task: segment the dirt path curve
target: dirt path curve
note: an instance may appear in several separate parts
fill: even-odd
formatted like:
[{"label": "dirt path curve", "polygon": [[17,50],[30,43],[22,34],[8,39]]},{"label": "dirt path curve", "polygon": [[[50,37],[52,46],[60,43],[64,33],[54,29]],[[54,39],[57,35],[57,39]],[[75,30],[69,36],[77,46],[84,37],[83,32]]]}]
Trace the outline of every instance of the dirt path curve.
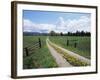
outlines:
[{"label": "dirt path curve", "polygon": [[46,39],[46,43],[51,53],[59,67],[71,67],[72,65],[65,60],[62,56],[62,55],[59,54],[53,47],[49,45],[48,40],[49,39]]},{"label": "dirt path curve", "polygon": [[70,55],[78,59],[83,62],[85,62],[90,65],[91,63],[92,62],[88,59],[80,55],[68,50],[61,47],[53,43],[49,40],[49,37],[48,40],[50,43],[51,44],[52,44],[56,47],[57,47]]}]

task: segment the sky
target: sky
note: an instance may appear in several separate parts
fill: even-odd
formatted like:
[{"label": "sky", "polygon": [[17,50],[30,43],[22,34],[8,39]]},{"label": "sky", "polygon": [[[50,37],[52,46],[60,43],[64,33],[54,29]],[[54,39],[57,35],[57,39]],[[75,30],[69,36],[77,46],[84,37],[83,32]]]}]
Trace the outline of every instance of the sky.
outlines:
[{"label": "sky", "polygon": [[81,31],[85,31],[90,32],[91,24],[90,26],[91,22],[91,14],[89,13],[83,13],[67,12],[62,12],[46,11],[41,11],[27,10],[23,10],[23,31],[26,32],[34,32],[45,33],[49,33],[50,31],[54,31],[58,33],[63,32],[63,33],[72,32]]}]

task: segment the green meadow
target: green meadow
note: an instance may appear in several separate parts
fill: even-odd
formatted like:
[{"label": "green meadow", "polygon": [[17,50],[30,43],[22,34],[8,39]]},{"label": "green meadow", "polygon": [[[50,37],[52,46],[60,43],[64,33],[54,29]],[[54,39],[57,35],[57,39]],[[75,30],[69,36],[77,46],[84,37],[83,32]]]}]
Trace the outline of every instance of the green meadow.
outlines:
[{"label": "green meadow", "polygon": [[24,43],[23,41],[23,47],[28,47],[33,46],[32,48],[34,48],[33,44],[36,44],[34,43],[38,42],[38,38],[42,39],[41,40],[41,48],[37,49],[32,50],[34,51],[29,51],[29,56],[25,56],[25,52],[24,51],[23,58],[23,68],[25,69],[40,68],[48,68],[57,67],[57,65],[55,61],[50,53],[46,44],[46,36],[24,36],[23,39]]},{"label": "green meadow", "polygon": [[[49,68],[58,67],[58,66],[50,52],[46,44],[46,40],[48,36],[24,36],[23,39],[23,48],[27,47],[27,48],[31,47],[30,48],[34,50],[32,50],[28,49],[28,55],[27,57],[26,54],[26,53],[24,49],[23,50],[23,69],[27,69],[38,68]],[[90,53],[91,49],[90,51],[91,42],[90,39],[91,41],[90,37],[86,37],[74,36],[49,36],[49,40],[53,43],[54,43],[64,48],[74,52],[89,59],[91,58],[91,53],[90,55],[91,51]],[[41,48],[38,48],[32,45],[36,44],[39,41],[39,37],[41,41]],[[70,42],[67,42],[68,41]]]},{"label": "green meadow", "polygon": [[[56,44],[62,47],[74,52],[80,55],[90,59],[91,55],[90,52],[91,54],[90,50],[91,51],[90,49],[91,45],[90,46],[91,42],[90,39],[91,41],[90,37],[86,37],[74,36],[51,36],[53,37],[49,37],[50,41],[51,41]],[[67,40],[69,40],[69,43],[67,43]],[[76,44],[76,48],[75,46]],[[67,46],[67,44],[68,44],[68,45]]]}]

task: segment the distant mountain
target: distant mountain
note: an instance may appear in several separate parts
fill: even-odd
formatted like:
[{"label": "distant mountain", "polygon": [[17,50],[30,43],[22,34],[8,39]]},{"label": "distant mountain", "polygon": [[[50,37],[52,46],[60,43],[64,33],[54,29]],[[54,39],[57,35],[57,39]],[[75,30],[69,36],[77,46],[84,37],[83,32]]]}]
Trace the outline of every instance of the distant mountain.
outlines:
[{"label": "distant mountain", "polygon": [[38,32],[23,32],[23,35],[28,36],[36,35],[40,35],[40,33]]},{"label": "distant mountain", "polygon": [[48,33],[44,33],[34,32],[23,32],[23,35],[26,36],[35,36],[44,35],[48,35]]}]

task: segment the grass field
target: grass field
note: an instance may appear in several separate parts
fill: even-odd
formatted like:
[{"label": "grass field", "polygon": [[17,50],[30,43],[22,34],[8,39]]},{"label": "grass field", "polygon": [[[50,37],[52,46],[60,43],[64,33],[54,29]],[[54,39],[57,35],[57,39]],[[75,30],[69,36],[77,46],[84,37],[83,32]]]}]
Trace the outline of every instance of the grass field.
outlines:
[{"label": "grass field", "polygon": [[[38,40],[40,37],[41,41],[41,48],[38,48],[37,50],[37,48],[32,51],[29,50],[29,54],[27,57],[24,49],[23,52],[24,50],[23,55],[23,69],[27,69],[38,68],[47,68],[58,67],[58,66],[54,59],[49,51],[48,46],[47,48],[46,42],[47,36],[24,36],[23,39],[23,47],[28,47],[33,46],[36,42],[40,41]],[[89,53],[91,53],[90,50],[91,52],[90,47],[91,46],[90,43],[91,45],[90,37],[84,37],[68,36],[49,36],[50,41],[60,46],[76,53],[90,59],[91,54]],[[67,46],[67,40],[69,40],[69,44]],[[76,46],[75,48],[75,43],[77,43]]]},{"label": "grass field", "polygon": [[23,39],[23,47],[27,47],[31,46],[37,42],[38,42],[38,38],[40,38],[42,43],[42,47],[33,51],[34,52],[28,51],[31,52],[29,56],[25,56],[25,52],[23,55],[23,68],[25,69],[40,68],[48,68],[57,67],[57,65],[55,61],[51,55],[47,47],[45,40],[46,40],[46,36],[24,36]]},{"label": "grass field", "polygon": [[[90,50],[91,52],[90,47],[91,47],[90,43],[91,45],[90,37],[83,37],[69,36],[51,36],[49,37],[50,41],[51,41],[56,44],[62,47],[72,51],[78,54],[90,59],[91,54],[89,53],[91,53]],[[69,40],[69,45],[67,45],[67,40]],[[77,43],[76,47],[75,48],[75,43]]]}]

